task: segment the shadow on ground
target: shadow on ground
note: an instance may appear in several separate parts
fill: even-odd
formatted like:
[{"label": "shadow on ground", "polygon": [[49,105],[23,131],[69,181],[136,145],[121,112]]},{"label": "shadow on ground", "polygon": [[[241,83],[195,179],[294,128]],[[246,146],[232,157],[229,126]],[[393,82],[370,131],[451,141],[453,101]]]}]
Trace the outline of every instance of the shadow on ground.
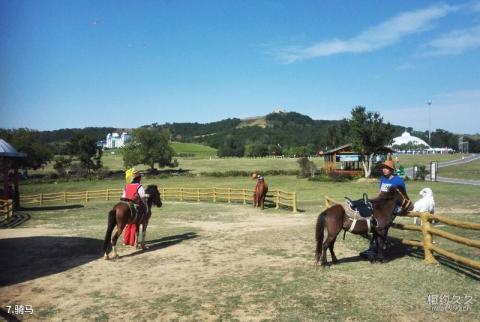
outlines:
[{"label": "shadow on ground", "polygon": [[97,259],[102,256],[101,249],[104,241],[98,239],[78,237],[48,236],[39,236],[37,237],[27,237],[0,239],[0,258],[2,259],[0,263],[0,286],[10,285],[61,272],[87,263]]},{"label": "shadow on ground", "polygon": [[[401,239],[389,236],[387,242],[387,248],[384,252],[385,259],[384,262],[388,262],[406,256],[413,257],[419,260],[424,260],[424,252],[422,248],[405,245],[401,243]],[[480,270],[467,266],[440,255],[436,254],[434,256],[440,265],[445,266],[457,272],[475,280],[480,281]],[[337,264],[362,261],[366,261],[367,259],[360,256],[354,256],[350,257],[342,258],[338,260]]]},{"label": "shadow on ground", "polygon": [[145,252],[149,252],[158,250],[172,246],[180,243],[184,241],[190,239],[194,239],[200,236],[193,232],[187,232],[187,233],[171,236],[169,236],[154,240],[146,242],[147,250],[139,250],[135,252],[125,255],[119,257],[123,258],[135,256]]},{"label": "shadow on ground", "polygon": [[0,229],[13,228],[15,228],[23,224],[32,218],[29,214],[19,214],[17,213],[12,217],[7,220],[8,219],[1,220],[0,223]]},{"label": "shadow on ground", "polygon": [[4,318],[6,320],[4,321],[13,322],[22,321],[20,320],[12,314],[8,313],[7,311],[2,308],[0,308],[0,317]]},{"label": "shadow on ground", "polygon": [[84,205],[76,204],[72,204],[74,205],[68,205],[48,206],[28,207],[21,207],[20,210],[23,211],[47,211],[64,210],[73,209],[84,208]]}]

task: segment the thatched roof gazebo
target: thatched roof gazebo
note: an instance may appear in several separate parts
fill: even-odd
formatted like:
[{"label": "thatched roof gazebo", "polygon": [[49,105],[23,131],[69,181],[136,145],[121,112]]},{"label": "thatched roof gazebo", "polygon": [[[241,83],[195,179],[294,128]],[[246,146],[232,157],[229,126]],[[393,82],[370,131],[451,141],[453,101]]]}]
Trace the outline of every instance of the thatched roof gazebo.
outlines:
[{"label": "thatched roof gazebo", "polygon": [[[0,160],[2,164],[2,188],[4,188],[0,190],[0,199],[5,200],[13,200],[14,204],[14,208],[18,208],[20,205],[19,203],[20,197],[18,181],[19,175],[18,170],[19,166],[19,162],[21,159],[27,157],[25,153],[18,152],[14,147],[4,140],[0,138]],[[13,173],[9,172],[13,169]]]}]

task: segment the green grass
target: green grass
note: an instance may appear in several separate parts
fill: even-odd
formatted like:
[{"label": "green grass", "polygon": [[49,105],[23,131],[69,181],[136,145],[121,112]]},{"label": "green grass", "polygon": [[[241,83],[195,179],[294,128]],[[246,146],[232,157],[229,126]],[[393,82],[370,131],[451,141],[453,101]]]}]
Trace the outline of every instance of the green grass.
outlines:
[{"label": "green grass", "polygon": [[480,160],[477,160],[460,165],[456,165],[445,167],[439,169],[438,174],[440,176],[452,178],[467,179],[476,180],[480,180]]},{"label": "green grass", "polygon": [[[331,182],[314,182],[303,179],[299,179],[294,176],[267,176],[266,180],[270,187],[290,191],[297,191],[298,209],[316,209],[323,204],[325,195],[341,200],[346,196],[360,198],[364,192],[374,197],[378,192],[378,183],[352,182],[335,183]],[[437,182],[407,181],[407,190],[411,199],[416,201],[419,197],[418,192],[425,187],[429,187],[434,191],[437,207],[451,207],[455,206],[467,209],[479,209],[480,203],[477,198],[480,191],[480,186],[455,185]],[[254,188],[255,182],[247,177],[224,177],[220,178],[195,176],[196,177],[173,176],[160,179],[146,176],[142,182],[144,185],[156,184],[160,187],[173,188],[179,187],[190,188],[226,187],[237,188]],[[121,189],[124,185],[124,181],[119,179],[107,179],[96,181],[80,181],[60,182],[56,184],[22,184],[20,189],[22,194],[28,195],[32,194],[68,191],[74,191],[97,190],[111,188]]]},{"label": "green grass", "polygon": [[177,154],[191,154],[195,156],[193,157],[200,158],[205,157],[216,156],[217,150],[211,147],[204,145],[192,143],[173,142],[171,145],[174,150]]},{"label": "green grass", "polygon": [[465,154],[433,154],[415,155],[411,155],[406,154],[402,155],[398,155],[398,162],[396,162],[397,169],[401,164],[406,168],[412,167],[414,165],[426,165],[428,170],[431,161],[435,161],[442,162],[455,160],[460,159],[464,156],[468,156]]}]

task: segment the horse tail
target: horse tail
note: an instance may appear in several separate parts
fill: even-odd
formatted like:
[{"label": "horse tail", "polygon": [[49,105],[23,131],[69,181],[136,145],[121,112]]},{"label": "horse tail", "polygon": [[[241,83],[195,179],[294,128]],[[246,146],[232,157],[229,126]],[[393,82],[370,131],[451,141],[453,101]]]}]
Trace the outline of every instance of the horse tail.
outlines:
[{"label": "horse tail", "polygon": [[113,230],[116,224],[116,210],[114,207],[113,209],[109,211],[108,218],[108,222],[107,229],[105,237],[104,246],[104,252],[106,253],[110,251],[111,245],[111,239]]},{"label": "horse tail", "polygon": [[326,211],[323,211],[318,217],[316,225],[316,232],[315,236],[316,240],[316,263],[318,264],[319,261],[322,254],[322,248],[324,237],[325,220],[326,216]]}]

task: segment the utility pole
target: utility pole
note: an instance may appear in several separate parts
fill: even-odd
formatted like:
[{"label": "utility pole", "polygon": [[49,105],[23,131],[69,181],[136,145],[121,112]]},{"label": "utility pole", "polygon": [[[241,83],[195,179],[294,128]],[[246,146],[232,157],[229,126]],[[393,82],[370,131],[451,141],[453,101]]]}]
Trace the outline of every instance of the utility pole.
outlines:
[{"label": "utility pole", "polygon": [[429,107],[429,144],[431,147],[431,108],[432,100],[429,100],[427,103]]}]

